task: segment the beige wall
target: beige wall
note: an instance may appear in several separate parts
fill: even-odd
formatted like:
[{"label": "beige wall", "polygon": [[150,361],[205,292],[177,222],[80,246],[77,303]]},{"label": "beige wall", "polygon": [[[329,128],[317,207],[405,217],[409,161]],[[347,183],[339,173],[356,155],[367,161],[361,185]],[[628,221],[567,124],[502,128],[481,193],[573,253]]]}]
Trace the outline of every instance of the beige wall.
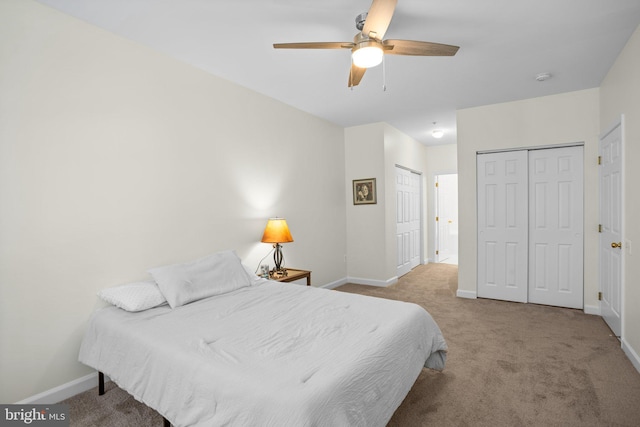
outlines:
[{"label": "beige wall", "polygon": [[436,198],[435,185],[435,176],[443,174],[453,174],[457,173],[457,144],[446,144],[448,145],[431,146],[427,147],[427,169],[426,173],[427,185],[427,214],[426,219],[428,240],[427,243],[427,256],[431,262],[435,261],[435,235]]},{"label": "beige wall", "polygon": [[584,272],[585,282],[584,293],[585,309],[592,312],[600,310],[597,295],[599,288],[597,279],[598,209],[597,190],[598,186],[597,149],[599,127],[598,88],[556,95],[461,110],[457,113],[458,137],[459,220],[459,279],[458,294],[462,296],[475,297],[477,278],[476,167],[476,151],[525,147],[546,146],[571,143],[584,143],[585,182],[584,215]]},{"label": "beige wall", "polygon": [[600,125],[603,132],[612,126],[624,113],[624,149],[625,161],[624,165],[625,199],[624,220],[625,228],[624,233],[625,243],[631,243],[631,253],[625,247],[625,266],[624,270],[625,284],[623,292],[624,296],[622,341],[624,349],[636,363],[636,368],[640,370],[640,263],[636,260],[640,253],[640,227],[636,224],[640,214],[640,192],[637,187],[640,180],[640,170],[636,164],[640,157],[640,26],[632,36],[603,81],[600,91]]},{"label": "beige wall", "polygon": [[[385,234],[379,231],[384,230],[385,218],[385,207],[384,190],[385,186],[384,165],[384,123],[373,124],[346,128],[344,132],[345,138],[345,181],[346,207],[347,271],[349,278],[383,281],[388,279],[385,262]],[[367,179],[376,177],[377,193],[377,204],[353,205],[353,198],[352,181],[358,179]],[[363,280],[355,280],[351,281],[363,282]]]},{"label": "beige wall", "polygon": [[[345,129],[345,148],[347,215],[348,278],[352,282],[381,286],[393,283],[397,280],[396,270],[395,215],[396,217],[395,170],[396,165],[422,173],[423,199],[426,203],[426,186],[425,182],[426,160],[426,147],[386,123],[374,123]],[[376,178],[377,186],[377,204],[354,206],[352,196],[352,179]],[[424,242],[427,241],[426,226]]]},{"label": "beige wall", "polygon": [[233,248],[253,269],[271,247],[259,242],[267,218],[276,215],[287,217],[295,242],[284,246],[287,265],[313,270],[313,285],[323,285],[346,278],[344,139],[343,129],[88,25],[32,1],[6,0],[0,2],[0,321],[0,402],[15,402],[83,376],[91,370],[76,362],[79,343],[89,316],[97,304],[97,290],[146,277],[146,268],[190,259],[223,249]]}]

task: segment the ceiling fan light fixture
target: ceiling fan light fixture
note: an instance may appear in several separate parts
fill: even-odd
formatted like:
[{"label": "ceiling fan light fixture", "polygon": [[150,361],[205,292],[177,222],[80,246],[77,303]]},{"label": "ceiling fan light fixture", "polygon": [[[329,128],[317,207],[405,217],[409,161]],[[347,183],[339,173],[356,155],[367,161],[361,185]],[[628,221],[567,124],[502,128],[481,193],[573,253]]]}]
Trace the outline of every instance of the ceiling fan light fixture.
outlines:
[{"label": "ceiling fan light fixture", "polygon": [[[312,42],[290,43],[273,43],[274,48],[279,49],[349,49],[352,53],[351,64],[349,72],[348,87],[352,88],[359,85],[367,69],[384,63],[384,55],[427,56],[454,56],[458,50],[459,46],[448,45],[423,41],[396,39],[383,39],[391,22],[398,0],[372,0],[371,6],[367,12],[359,14],[356,18],[356,27],[359,31],[354,37],[352,42]],[[383,90],[387,89],[383,83]],[[385,73],[383,69],[383,82]]]},{"label": "ceiling fan light fixture", "polygon": [[382,62],[383,56],[383,50],[374,42],[363,42],[357,48],[353,50],[352,59],[354,65],[360,68],[369,68],[377,66]]}]

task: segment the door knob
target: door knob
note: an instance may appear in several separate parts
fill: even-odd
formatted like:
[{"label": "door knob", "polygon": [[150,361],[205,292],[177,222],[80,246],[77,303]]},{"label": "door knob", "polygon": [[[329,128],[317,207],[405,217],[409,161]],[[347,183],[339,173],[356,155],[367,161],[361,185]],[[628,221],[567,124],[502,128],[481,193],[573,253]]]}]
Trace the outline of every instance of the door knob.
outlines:
[{"label": "door knob", "polygon": [[621,250],[622,246],[621,242],[615,243],[616,242],[612,242],[611,245],[612,248],[620,248]]}]

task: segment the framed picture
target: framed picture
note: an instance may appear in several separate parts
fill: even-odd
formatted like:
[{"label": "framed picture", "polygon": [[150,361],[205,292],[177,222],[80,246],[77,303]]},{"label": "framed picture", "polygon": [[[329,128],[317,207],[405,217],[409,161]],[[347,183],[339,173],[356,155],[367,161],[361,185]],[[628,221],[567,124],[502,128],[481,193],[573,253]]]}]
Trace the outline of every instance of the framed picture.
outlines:
[{"label": "framed picture", "polygon": [[354,205],[371,204],[377,204],[376,189],[376,178],[370,178],[366,179],[353,180],[353,201]]}]

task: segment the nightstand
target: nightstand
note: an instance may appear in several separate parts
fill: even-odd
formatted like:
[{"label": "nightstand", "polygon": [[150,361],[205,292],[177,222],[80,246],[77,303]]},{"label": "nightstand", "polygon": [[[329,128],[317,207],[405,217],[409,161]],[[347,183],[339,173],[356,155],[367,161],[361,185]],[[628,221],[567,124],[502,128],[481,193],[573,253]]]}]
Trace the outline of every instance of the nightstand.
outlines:
[{"label": "nightstand", "polygon": [[292,282],[301,279],[306,278],[306,285],[311,287],[311,271],[294,269],[290,268],[286,268],[287,276],[274,276],[272,271],[270,275],[269,279],[281,282]]}]

